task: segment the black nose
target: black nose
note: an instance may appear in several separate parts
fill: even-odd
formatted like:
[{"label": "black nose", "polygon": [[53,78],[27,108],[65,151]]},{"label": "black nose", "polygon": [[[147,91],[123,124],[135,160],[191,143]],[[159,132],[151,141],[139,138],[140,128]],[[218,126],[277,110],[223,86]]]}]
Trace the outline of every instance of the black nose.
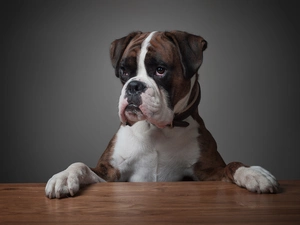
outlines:
[{"label": "black nose", "polygon": [[127,102],[128,102],[130,106],[130,104],[135,106],[136,107],[140,106],[142,103],[141,93],[145,92],[146,88],[147,88],[145,84],[143,82],[137,81],[132,81],[127,85],[126,90],[125,98],[127,98]]},{"label": "black nose", "polygon": [[144,92],[145,92],[146,88],[146,86],[143,82],[137,81],[131,81],[127,86],[126,93],[129,95],[139,95]]}]

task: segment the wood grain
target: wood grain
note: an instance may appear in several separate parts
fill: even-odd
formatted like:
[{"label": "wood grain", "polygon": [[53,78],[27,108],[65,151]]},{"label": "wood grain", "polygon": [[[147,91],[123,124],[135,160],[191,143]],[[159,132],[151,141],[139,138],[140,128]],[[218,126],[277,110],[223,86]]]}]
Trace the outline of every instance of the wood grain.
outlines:
[{"label": "wood grain", "polygon": [[105,183],[95,184],[85,188],[75,198],[55,199],[51,200],[45,197],[44,190],[45,184],[0,184],[0,224],[121,224],[245,224],[268,224],[273,225],[282,224],[300,224],[300,181],[281,181],[282,192],[278,194],[255,194],[229,183],[221,182],[190,182],[156,183]]}]

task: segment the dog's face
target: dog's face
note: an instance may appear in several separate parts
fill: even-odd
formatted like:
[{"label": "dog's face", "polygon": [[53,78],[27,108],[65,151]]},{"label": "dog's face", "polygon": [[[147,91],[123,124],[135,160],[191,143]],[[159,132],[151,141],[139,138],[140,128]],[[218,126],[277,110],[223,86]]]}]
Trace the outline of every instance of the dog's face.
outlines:
[{"label": "dog's face", "polygon": [[172,123],[175,114],[182,112],[188,104],[193,86],[198,77],[197,72],[202,62],[202,53],[208,44],[202,37],[178,31],[172,32],[154,32],[148,33],[134,32],[125,37],[114,41],[111,45],[110,53],[112,64],[115,69],[116,76],[120,78],[123,86],[119,102],[119,115],[122,123],[131,125],[140,120],[146,120],[157,127],[162,128]]}]

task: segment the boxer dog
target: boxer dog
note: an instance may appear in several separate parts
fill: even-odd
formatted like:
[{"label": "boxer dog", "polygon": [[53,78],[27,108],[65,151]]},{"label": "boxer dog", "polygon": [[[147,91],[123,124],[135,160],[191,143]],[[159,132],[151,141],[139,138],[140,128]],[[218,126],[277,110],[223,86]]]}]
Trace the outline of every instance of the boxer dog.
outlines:
[{"label": "boxer dog", "polygon": [[119,181],[138,182],[157,182],[191,180],[198,181],[225,181],[234,183],[253,192],[262,193],[277,193],[279,186],[274,176],[266,170],[259,166],[247,166],[239,162],[232,162],[226,165],[217,150],[217,146],[213,137],[206,127],[198,112],[198,105],[200,101],[200,87],[198,81],[198,70],[202,63],[203,57],[203,51],[207,48],[207,43],[202,37],[179,31],[169,32],[134,32],[122,38],[112,42],[110,49],[110,58],[115,71],[115,75],[119,78],[123,86],[119,100],[119,116],[121,123],[120,128],[109,143],[105,151],[99,160],[95,168],[90,168],[82,163],[74,163],[65,170],[54,175],[48,182],[45,189],[46,196],[50,198],[59,198],[76,195],[82,186],[98,182],[115,182]]}]

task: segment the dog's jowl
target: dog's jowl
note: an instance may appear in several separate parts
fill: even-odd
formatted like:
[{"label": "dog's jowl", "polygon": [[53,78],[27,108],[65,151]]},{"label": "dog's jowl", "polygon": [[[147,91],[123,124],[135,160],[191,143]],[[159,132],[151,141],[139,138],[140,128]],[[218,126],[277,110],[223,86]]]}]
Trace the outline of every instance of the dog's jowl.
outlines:
[{"label": "dog's jowl", "polygon": [[278,184],[274,176],[266,170],[258,166],[247,166],[239,162],[233,162],[226,165],[218,152],[216,143],[210,132],[206,128],[198,112],[198,107],[200,100],[200,87],[198,81],[198,70],[202,63],[204,51],[207,47],[207,43],[202,37],[179,31],[169,32],[134,32],[122,38],[116,40],[111,44],[110,53],[111,62],[115,70],[115,74],[123,84],[119,100],[119,116],[121,123],[120,128],[109,143],[107,148],[93,169],[82,163],[74,163],[65,170],[50,178],[45,189],[46,196],[50,198],[58,198],[76,195],[81,186],[97,182],[109,182],[126,181],[130,182],[169,181],[180,181],[187,178],[196,181],[226,181],[234,183],[253,192],[264,193],[278,193]]}]

